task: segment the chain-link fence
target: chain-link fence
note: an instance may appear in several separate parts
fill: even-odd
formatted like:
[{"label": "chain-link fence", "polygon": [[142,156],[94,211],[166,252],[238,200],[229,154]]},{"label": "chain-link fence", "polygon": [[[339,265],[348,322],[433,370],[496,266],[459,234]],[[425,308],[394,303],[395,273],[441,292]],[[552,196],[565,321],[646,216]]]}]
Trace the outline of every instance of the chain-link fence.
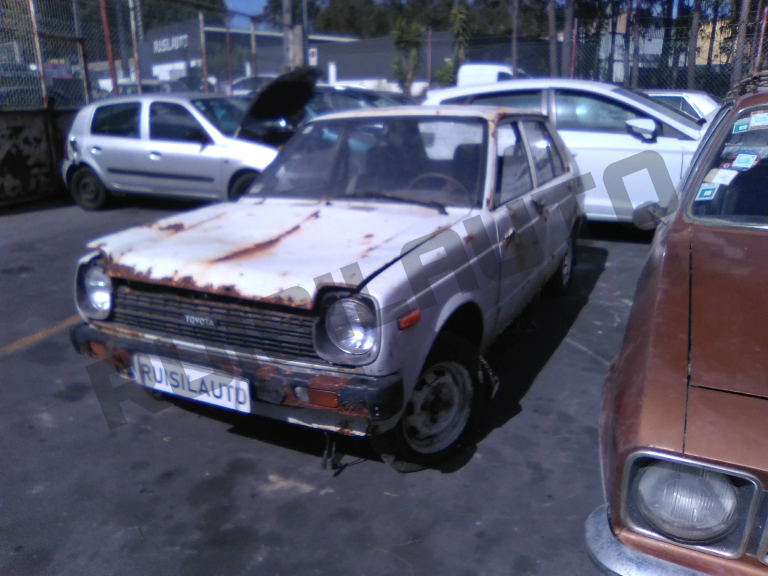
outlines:
[{"label": "chain-link fence", "polygon": [[[74,109],[94,99],[119,94],[197,90],[244,94],[252,92],[262,80],[248,78],[260,74],[274,75],[284,69],[285,55],[281,30],[269,27],[258,17],[225,9],[222,0],[0,0],[0,109]],[[702,90],[721,97],[729,90],[735,58],[735,29],[731,24],[715,26],[704,21],[696,42],[694,62],[689,62],[689,28],[650,28],[641,30],[638,39],[604,27],[598,31],[587,25],[577,25],[572,50],[563,50],[563,37],[559,37],[555,67],[559,75],[621,84],[642,89],[652,88]],[[395,53],[391,38],[351,39],[325,34],[310,37],[310,45],[320,52],[318,62],[330,81],[394,80],[391,64]],[[518,68],[533,78],[551,75],[548,39],[521,38],[518,44]],[[511,43],[509,36],[473,38],[465,54],[468,61],[510,63]],[[435,42],[424,52],[431,55],[431,63],[420,72],[425,86],[453,52],[450,32],[434,32]],[[754,22],[744,44],[740,75],[750,74],[759,51]]]},{"label": "chain-link fence", "polygon": [[0,110],[75,109],[92,100],[112,95],[185,90],[199,90],[229,92],[232,79],[256,73],[256,20],[248,15],[225,10],[223,3],[212,0],[155,0],[144,4],[150,15],[144,17],[141,0],[0,0]]}]

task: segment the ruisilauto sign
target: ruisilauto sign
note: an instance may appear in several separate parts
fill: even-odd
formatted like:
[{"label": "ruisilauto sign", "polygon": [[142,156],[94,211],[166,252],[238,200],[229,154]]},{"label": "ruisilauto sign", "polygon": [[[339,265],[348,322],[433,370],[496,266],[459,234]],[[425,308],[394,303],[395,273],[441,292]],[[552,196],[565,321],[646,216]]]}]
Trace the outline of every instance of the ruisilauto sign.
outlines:
[{"label": "ruisilauto sign", "polygon": [[148,78],[153,77],[152,70],[153,65],[164,64],[175,62],[184,62],[188,64],[190,60],[197,60],[201,58],[200,36],[199,21],[195,19],[154,28],[145,34],[145,40],[139,44],[141,69],[143,77]]}]

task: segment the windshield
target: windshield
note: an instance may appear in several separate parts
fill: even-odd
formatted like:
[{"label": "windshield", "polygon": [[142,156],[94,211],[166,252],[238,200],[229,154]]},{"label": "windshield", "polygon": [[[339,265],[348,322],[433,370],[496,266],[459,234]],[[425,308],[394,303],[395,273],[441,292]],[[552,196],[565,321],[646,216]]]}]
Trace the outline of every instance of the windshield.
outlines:
[{"label": "windshield", "polygon": [[768,108],[743,113],[731,125],[724,142],[718,144],[718,151],[701,183],[694,193],[691,210],[692,216],[698,219],[726,225],[764,226],[768,225],[768,149]]},{"label": "windshield", "polygon": [[480,119],[434,117],[430,116],[351,119],[320,121],[309,124],[288,143],[251,191],[252,195],[275,197],[324,198],[364,198],[374,201],[400,201],[442,205],[478,206],[482,197],[487,141],[487,123]]},{"label": "windshield", "polygon": [[667,105],[653,99],[643,94],[622,88],[616,88],[614,91],[637,103],[645,106],[657,112],[673,119],[679,123],[692,130],[698,131],[701,127],[688,116],[682,112]]},{"label": "windshield", "polygon": [[227,136],[233,136],[241,122],[249,103],[239,98],[204,98],[200,99],[192,100],[192,104],[223,134]]}]

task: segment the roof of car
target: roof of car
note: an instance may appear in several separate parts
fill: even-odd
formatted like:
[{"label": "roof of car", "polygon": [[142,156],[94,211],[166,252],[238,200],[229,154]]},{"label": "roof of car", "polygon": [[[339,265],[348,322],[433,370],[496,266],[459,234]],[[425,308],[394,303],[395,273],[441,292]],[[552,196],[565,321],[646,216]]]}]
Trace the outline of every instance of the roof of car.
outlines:
[{"label": "roof of car", "polygon": [[735,107],[738,109],[742,109],[758,105],[768,105],[768,92],[758,92],[756,93],[748,94],[741,97],[737,100]]},{"label": "roof of car", "polygon": [[359,109],[328,114],[318,117],[315,121],[355,118],[367,118],[409,116],[460,117],[481,118],[491,121],[496,121],[502,117],[515,116],[534,116],[545,117],[541,110],[529,109],[516,109],[494,106],[466,105],[451,105],[429,106],[409,105],[411,106],[400,106]]},{"label": "roof of car", "polygon": [[231,98],[228,95],[215,93],[206,93],[190,91],[191,92],[173,92],[169,93],[157,92],[118,96],[112,96],[91,102],[90,106],[97,106],[105,104],[112,104],[150,100],[156,100],[186,102],[192,99],[223,98]]},{"label": "roof of car", "polygon": [[470,85],[429,91],[428,99],[437,96],[441,98],[456,97],[473,94],[479,90],[494,91],[502,91],[512,88],[517,89],[534,88],[578,88],[586,90],[601,92],[610,92],[620,87],[607,83],[585,80],[578,80],[562,78],[531,78],[499,81],[485,84]]}]

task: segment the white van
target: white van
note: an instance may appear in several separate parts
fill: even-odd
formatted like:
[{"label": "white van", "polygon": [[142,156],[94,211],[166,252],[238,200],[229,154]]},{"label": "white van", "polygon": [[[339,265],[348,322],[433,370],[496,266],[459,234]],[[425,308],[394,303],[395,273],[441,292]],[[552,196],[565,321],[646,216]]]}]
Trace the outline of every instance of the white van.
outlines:
[{"label": "white van", "polygon": [[[505,80],[512,80],[514,76],[512,67],[507,65],[488,63],[465,63],[459,67],[457,75],[457,87],[483,84],[487,84]],[[522,70],[518,69],[518,77],[525,78],[528,76]]]}]

